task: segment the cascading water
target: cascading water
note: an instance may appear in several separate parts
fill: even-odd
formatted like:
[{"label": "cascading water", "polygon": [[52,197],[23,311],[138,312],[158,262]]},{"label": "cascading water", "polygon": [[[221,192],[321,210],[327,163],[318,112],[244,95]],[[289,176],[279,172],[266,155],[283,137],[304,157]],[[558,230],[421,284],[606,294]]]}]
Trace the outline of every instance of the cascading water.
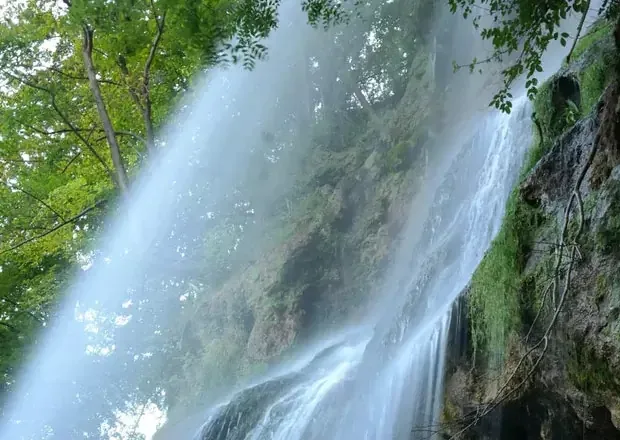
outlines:
[{"label": "cascading water", "polygon": [[[511,116],[492,114],[482,121],[473,138],[459,146],[444,173],[436,179],[433,202],[420,239],[417,244],[404,250],[412,264],[411,269],[391,274],[399,279],[400,292],[385,292],[409,298],[396,320],[378,323],[373,333],[360,329],[353,341],[344,336],[329,354],[321,355],[300,369],[239,392],[211,413],[208,420],[196,436],[195,440],[286,439],[431,439],[441,403],[443,368],[452,304],[466,284],[501,223],[503,208],[516,177],[522,157],[530,142],[529,106],[521,98]],[[275,386],[276,392],[266,392]]]},{"label": "cascading water", "polygon": [[[232,395],[226,401],[205,411],[200,424],[169,439],[192,438],[199,440],[294,440],[425,439],[432,436],[427,430],[436,423],[441,402],[444,357],[453,303],[468,281],[500,225],[505,204],[530,140],[529,110],[526,101],[519,98],[511,115],[488,113],[478,121],[471,137],[455,131],[435,139],[422,190],[415,198],[400,247],[369,321],[308,349],[303,357]],[[139,384],[141,369],[130,362],[148,358],[149,348],[141,346],[140,334],[128,336],[124,348],[134,358],[123,363],[87,358],[83,347],[91,341],[83,336],[83,323],[73,321],[77,301],[117,310],[127,302],[127,295],[144,288],[143,280],[148,273],[177,299],[186,287],[175,281],[186,270],[193,251],[180,246],[181,239],[201,232],[210,206],[225,198],[228,190],[251,169],[251,156],[264,132],[277,131],[283,137],[282,144],[304,136],[301,120],[286,115],[302,113],[309,103],[292,97],[305,80],[298,73],[301,48],[312,34],[290,24],[282,27],[270,41],[270,61],[249,72],[234,70],[215,73],[204,87],[206,91],[193,106],[186,107],[175,130],[170,133],[169,150],[146,171],[123,211],[104,237],[103,259],[78,278],[55,326],[49,330],[41,349],[31,361],[0,428],[0,439],[74,439],[82,423],[91,423],[103,405],[123,407],[123,399],[110,390],[118,383]],[[277,188],[289,186],[300,165],[292,158],[288,176],[256,190],[260,202],[273,202]],[[156,332],[165,333],[168,316],[153,313]],[[217,176],[201,188],[205,175]],[[323,37],[313,37],[312,44],[320,46]],[[282,16],[296,16],[286,9]],[[144,298],[139,306],[150,307]],[[199,206],[199,216],[190,209]],[[81,402],[89,396],[89,405]]]}]

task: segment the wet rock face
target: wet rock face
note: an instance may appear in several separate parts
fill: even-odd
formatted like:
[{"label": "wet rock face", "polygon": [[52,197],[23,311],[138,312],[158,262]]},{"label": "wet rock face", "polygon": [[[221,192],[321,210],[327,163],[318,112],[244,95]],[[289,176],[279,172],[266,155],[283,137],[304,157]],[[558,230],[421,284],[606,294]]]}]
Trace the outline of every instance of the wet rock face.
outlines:
[{"label": "wet rock face", "polygon": [[290,386],[296,378],[295,374],[285,378],[269,381],[243,391],[233,398],[229,404],[220,408],[212,418],[202,427],[194,440],[244,440],[251,430],[258,425],[265,412],[268,408],[268,404],[274,400]]},{"label": "wet rock face", "polygon": [[[557,240],[557,229],[562,227],[564,210],[595,142],[601,140],[593,163],[582,184],[584,227],[578,243],[581,256],[573,263],[570,290],[549,341],[550,347],[537,369],[530,379],[491,413],[481,419],[463,439],[538,439],[542,440],[587,439],[620,439],[620,168],[613,149],[620,139],[615,133],[617,126],[609,111],[615,111],[619,95],[613,87],[609,87],[596,111],[576,124],[557,140],[551,149],[537,164],[518,189],[523,200],[542,209],[550,218],[537,233],[537,240]],[[459,421],[468,415],[475,414],[480,402],[487,402],[496,396],[497,382],[504,383],[502,378],[488,379],[487,370],[473,371],[471,365],[475,362],[470,351],[465,358],[456,352],[451,354],[447,364],[456,366],[447,372],[444,418],[449,422]],[[552,274],[545,266],[544,256],[530,253],[523,277],[532,276],[539,285],[546,285]],[[529,347],[523,346],[517,349],[517,358],[506,360],[505,375],[513,372],[514,364]],[[576,227],[578,214],[575,209],[568,229]],[[522,341],[525,334],[514,335]]]},{"label": "wet rock face", "polygon": [[[521,185],[520,190],[521,195],[526,202],[535,206],[540,206],[548,213],[557,214],[563,209],[573,190],[578,174],[586,162],[598,129],[598,120],[594,115],[580,121],[555,143],[551,151],[540,160],[529,175]],[[589,191],[589,186],[586,179],[582,185],[582,194],[587,195]]]},{"label": "wet rock face", "polygon": [[603,101],[599,104],[600,120],[601,118],[600,130],[598,134],[599,150],[592,166],[593,170],[590,181],[593,187],[597,188],[606,181],[614,167],[620,163],[620,120],[618,104],[617,104],[620,97],[620,84],[615,80],[606,90],[603,97]]}]

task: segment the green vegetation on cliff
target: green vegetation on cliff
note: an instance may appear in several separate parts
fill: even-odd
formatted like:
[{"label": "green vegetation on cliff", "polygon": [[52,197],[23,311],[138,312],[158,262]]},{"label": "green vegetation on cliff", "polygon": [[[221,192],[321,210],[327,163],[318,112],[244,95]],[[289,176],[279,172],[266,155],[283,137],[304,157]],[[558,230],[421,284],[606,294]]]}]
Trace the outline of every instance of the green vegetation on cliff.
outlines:
[{"label": "green vegetation on cliff", "polygon": [[[460,359],[453,360],[447,379],[443,429],[454,438],[512,438],[515,432],[525,438],[617,438],[620,432],[620,256],[617,252],[620,234],[620,145],[619,141],[620,109],[620,22],[617,15],[612,20],[602,19],[577,43],[571,60],[539,88],[534,104],[534,143],[524,164],[519,182],[508,202],[501,230],[474,274],[467,298],[472,350]],[[501,424],[498,430],[495,420],[501,413]]]},{"label": "green vegetation on cliff", "polygon": [[519,186],[540,160],[553,146],[559,137],[572,127],[581,116],[589,114],[610,80],[610,69],[609,59],[613,50],[610,39],[612,27],[607,20],[600,20],[593,30],[578,43],[573,55],[574,63],[568,66],[541,85],[535,98],[533,123],[534,141],[525,159],[520,175],[519,183],[510,195],[501,229],[473,276],[468,300],[470,323],[473,339],[473,349],[480,357],[479,361],[490,360],[501,362],[510,344],[510,339],[517,337],[528,323],[526,318],[537,306],[542,289],[534,289],[539,293],[532,295],[532,274],[525,270],[536,240],[541,238],[544,228],[553,227],[541,209],[526,202],[521,195]]},{"label": "green vegetation on cliff", "polygon": [[506,206],[506,211],[502,227],[472,278],[468,302],[474,350],[490,359],[500,359],[509,343],[509,338],[521,327],[521,292],[522,276],[527,256],[530,251],[535,232],[543,220],[540,211],[524,203],[516,189],[511,195]]},{"label": "green vegetation on cliff", "polygon": [[[198,406],[265,367],[280,360],[313,333],[340,326],[352,313],[360,313],[390,256],[394,242],[406,218],[410,201],[423,172],[426,122],[434,108],[428,104],[434,90],[427,51],[429,46],[415,45],[407,81],[398,100],[392,98],[392,104],[376,99],[366,115],[353,108],[338,108],[336,113],[327,116],[344,122],[337,131],[325,134],[322,130],[328,121],[322,121],[305,158],[306,168],[297,180],[294,192],[286,197],[268,219],[266,231],[279,238],[267,244],[255,261],[235,269],[224,283],[212,289],[209,295],[196,299],[185,317],[187,340],[195,342],[195,349],[187,347],[175,361],[181,366],[166,387],[173,420],[178,420]],[[383,20],[397,20],[405,4],[395,1],[396,9],[383,11]],[[375,69],[375,61],[369,60],[360,66],[364,71]]]}]

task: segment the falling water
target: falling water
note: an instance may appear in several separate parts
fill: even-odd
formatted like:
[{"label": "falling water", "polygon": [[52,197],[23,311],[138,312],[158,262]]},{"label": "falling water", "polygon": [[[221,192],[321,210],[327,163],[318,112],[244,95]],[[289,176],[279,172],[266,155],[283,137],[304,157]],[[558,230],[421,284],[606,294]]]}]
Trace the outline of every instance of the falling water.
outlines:
[{"label": "falling water", "polygon": [[[529,109],[525,99],[518,99],[511,116],[487,112],[470,131],[449,132],[435,140],[435,153],[427,166],[424,186],[414,200],[403,242],[388,275],[377,305],[370,320],[307,349],[304,355],[205,411],[200,423],[173,437],[201,440],[310,440],[409,439],[430,437],[425,428],[436,424],[441,402],[444,356],[453,303],[471,276],[500,225],[505,204],[530,139]],[[199,87],[198,100],[183,107],[167,136],[167,150],[143,174],[134,191],[104,235],[92,268],[79,274],[56,320],[25,370],[0,428],[0,439],[74,439],[76,428],[97,418],[98,408],[91,402],[122,404],[110,389],[119,383],[138,383],[141,369],[105,360],[94,364],[84,352],[83,324],[75,320],[76,304],[116,310],[129,293],[138,291],[147,273],[178,296],[186,287],[172,281],[191,263],[193,249],[179,249],[181,238],[202,232],[209,207],[224,198],[240,177],[252,171],[252,154],[263,132],[280,132],[284,143],[303,137],[303,123],[285,116],[303,111],[308,102],[295,96],[304,81],[298,70],[304,45],[320,46],[325,38],[300,25],[302,17],[284,8],[283,24],[269,42],[270,59],[251,73],[237,69],[216,71]],[[300,161],[283,153],[280,159],[289,173],[258,189],[252,197],[267,204],[292,183]],[[153,320],[161,330],[170,325],[155,297],[140,306],[153,309]],[[135,352],[144,351],[139,334],[124,341]],[[78,393],[90,396],[89,404],[82,404]],[[115,345],[103,349],[121,350]]]},{"label": "falling water", "polygon": [[[395,270],[390,279],[399,278],[401,288],[396,292],[384,292],[409,298],[396,319],[385,324],[378,322],[373,332],[358,331],[355,339],[342,338],[331,353],[294,370],[237,393],[227,402],[213,409],[208,420],[196,435],[196,440],[250,439],[254,440],[333,439],[343,440],[432,438],[432,427],[436,424],[441,402],[443,364],[453,302],[465,286],[501,223],[503,208],[516,177],[522,157],[530,141],[529,111],[525,100],[519,99],[511,116],[491,114],[480,125],[473,138],[459,145],[433,190],[432,204],[419,241],[401,251],[401,258],[408,254],[411,270]],[[253,401],[264,393],[259,409],[244,407],[243,401]],[[264,391],[275,380],[277,390],[275,394]],[[247,412],[260,413],[253,424],[248,417]],[[283,377],[289,378],[284,382],[277,382]]]}]

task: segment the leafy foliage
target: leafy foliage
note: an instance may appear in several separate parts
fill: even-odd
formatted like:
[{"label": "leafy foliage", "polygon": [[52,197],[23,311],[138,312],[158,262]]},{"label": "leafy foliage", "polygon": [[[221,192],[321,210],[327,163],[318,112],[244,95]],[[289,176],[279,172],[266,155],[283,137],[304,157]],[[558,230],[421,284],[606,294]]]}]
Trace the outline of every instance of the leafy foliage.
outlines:
[{"label": "leafy foliage", "polygon": [[[451,11],[455,13],[460,10],[465,18],[472,18],[474,26],[479,30],[482,38],[491,42],[493,46],[493,52],[487,59],[481,60],[474,59],[469,66],[472,70],[479,64],[494,62],[504,63],[508,66],[502,69],[503,81],[502,88],[496,93],[490,104],[505,112],[510,112],[512,107],[510,90],[517,79],[524,76],[526,80],[525,85],[528,97],[532,99],[538,91],[538,80],[536,75],[543,71],[542,57],[552,41],[558,40],[565,47],[571,35],[566,32],[560,32],[560,24],[572,13],[581,14],[586,13],[590,5],[590,0],[519,0],[515,1],[499,0],[484,0],[480,2],[473,0],[450,0]],[[615,16],[618,2],[611,0],[603,3],[602,11],[609,17]]]}]

